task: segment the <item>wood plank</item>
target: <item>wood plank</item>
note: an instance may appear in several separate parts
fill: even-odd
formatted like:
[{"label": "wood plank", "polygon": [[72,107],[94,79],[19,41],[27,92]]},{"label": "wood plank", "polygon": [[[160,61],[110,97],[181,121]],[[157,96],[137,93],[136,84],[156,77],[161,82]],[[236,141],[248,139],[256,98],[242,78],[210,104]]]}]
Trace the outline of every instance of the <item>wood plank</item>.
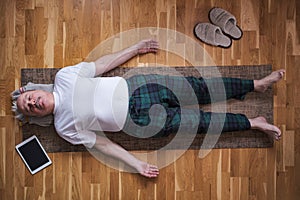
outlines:
[{"label": "wood plank", "polygon": [[[300,116],[300,96],[298,79],[300,75],[299,63],[300,59],[300,0],[230,0],[226,1],[218,0],[209,1],[195,0],[186,1],[180,0],[153,0],[149,1],[123,0],[104,1],[100,0],[86,1],[71,0],[66,1],[56,0],[1,0],[0,5],[0,12],[3,16],[0,20],[0,139],[0,199],[72,199],[72,197],[80,199],[136,199],[148,196],[153,199],[209,199],[221,196],[221,199],[295,199],[300,196]],[[28,67],[38,68],[42,67],[59,68],[79,62],[85,59],[90,51],[101,42],[115,34],[134,28],[140,28],[147,26],[161,27],[178,31],[192,38],[208,52],[217,65],[273,64],[274,69],[285,68],[287,72],[284,80],[274,86],[274,123],[279,126],[283,132],[283,139],[272,148],[266,149],[248,149],[242,150],[222,149],[214,150],[204,158],[199,159],[197,150],[190,150],[179,160],[162,169],[159,178],[153,180],[144,178],[136,174],[122,173],[100,163],[87,153],[74,154],[66,153],[49,154],[54,164],[45,170],[33,176],[28,171],[14,149],[16,143],[20,142],[22,133],[11,114],[10,91],[20,86],[20,69]],[[231,48],[225,49],[205,45],[193,36],[194,25],[198,22],[208,22],[208,10],[215,6],[221,6],[236,15],[239,25],[245,30],[242,40],[234,41]],[[155,57],[144,56],[132,60],[123,66],[130,67],[154,62],[171,66],[179,64],[188,65],[183,59],[162,51]],[[171,35],[162,39],[161,43],[175,41],[172,45],[177,48],[186,48],[183,38],[174,40]],[[126,43],[127,38],[119,38],[116,42]],[[199,60],[203,56],[194,54],[194,58]]]}]

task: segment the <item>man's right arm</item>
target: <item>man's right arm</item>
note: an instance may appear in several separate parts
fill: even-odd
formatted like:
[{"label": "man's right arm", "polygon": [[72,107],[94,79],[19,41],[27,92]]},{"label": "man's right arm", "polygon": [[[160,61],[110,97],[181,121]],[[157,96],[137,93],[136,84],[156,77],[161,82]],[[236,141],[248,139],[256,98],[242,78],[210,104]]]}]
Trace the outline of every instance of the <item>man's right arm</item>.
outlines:
[{"label": "man's right arm", "polygon": [[104,73],[109,71],[117,67],[126,62],[135,56],[139,54],[143,54],[152,52],[155,53],[157,52],[159,45],[157,41],[150,39],[146,39],[148,40],[143,40],[135,44],[134,45],[122,50],[115,53],[109,54],[101,57],[95,61],[96,69],[96,75],[94,76],[97,76]]}]

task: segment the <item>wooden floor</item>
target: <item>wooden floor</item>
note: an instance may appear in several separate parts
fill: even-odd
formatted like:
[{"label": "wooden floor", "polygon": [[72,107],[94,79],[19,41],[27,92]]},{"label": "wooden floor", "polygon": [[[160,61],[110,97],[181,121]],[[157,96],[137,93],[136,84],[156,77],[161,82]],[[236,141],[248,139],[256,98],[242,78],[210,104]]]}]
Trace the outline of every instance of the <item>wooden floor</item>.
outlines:
[{"label": "wooden floor", "polygon": [[[260,199],[277,200],[296,199],[300,195],[300,82],[300,42],[300,1],[296,0],[185,0],[16,0],[1,0],[0,5],[1,18],[0,23],[0,199],[6,200],[33,199],[157,199]],[[193,38],[193,26],[200,21],[208,21],[207,14],[209,9],[214,6],[219,6],[229,10],[237,17],[238,23],[244,31],[243,39],[233,42],[232,48],[224,49],[207,46],[198,41],[212,57],[214,62],[219,65],[237,65],[272,64],[274,69],[285,68],[287,72],[285,78],[274,87],[274,123],[280,127],[283,132],[283,139],[270,149],[230,149],[214,150],[201,160],[198,156],[199,151],[188,151],[174,163],[162,169],[157,179],[147,179],[135,174],[123,173],[103,165],[87,153],[58,153],[50,154],[53,164],[45,170],[33,176],[30,175],[14,149],[15,145],[21,141],[21,131],[11,112],[10,92],[20,86],[20,68],[62,67],[82,61],[101,41],[126,30],[151,26],[175,30]],[[157,56],[149,55],[134,59],[125,65],[130,66],[143,65],[153,61],[170,66],[179,65],[188,65],[186,61],[161,51]],[[184,41],[177,41],[178,48],[184,48]]]}]

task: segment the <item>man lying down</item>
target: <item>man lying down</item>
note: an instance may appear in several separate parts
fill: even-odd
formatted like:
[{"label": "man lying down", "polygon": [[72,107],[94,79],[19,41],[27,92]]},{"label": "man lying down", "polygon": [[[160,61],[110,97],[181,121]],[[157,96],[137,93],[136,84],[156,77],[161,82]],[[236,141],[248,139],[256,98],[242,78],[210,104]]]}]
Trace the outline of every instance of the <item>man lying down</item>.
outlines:
[{"label": "man lying down", "polygon": [[[198,134],[206,134],[210,123],[212,113],[197,109],[185,108],[190,110],[183,112],[182,104],[189,105],[194,102],[187,100],[180,103],[169,88],[176,88],[181,91],[182,95],[189,97],[188,88],[192,87],[197,98],[197,104],[205,104],[212,103],[208,90],[207,83],[213,84],[221,80],[224,85],[227,99],[233,98],[242,100],[248,92],[264,93],[268,87],[277,82],[282,78],[285,72],[284,70],[278,70],[259,80],[247,80],[234,78],[202,79],[204,78],[167,76],[158,74],[136,75],[126,79],[119,77],[95,77],[119,66],[138,54],[154,53],[158,51],[159,45],[157,41],[148,38],[118,52],[101,57],[94,62],[82,62],[76,65],[62,68],[56,75],[54,85],[37,86],[33,85],[24,86],[12,93],[13,108],[16,118],[23,121],[26,116],[34,117],[42,125],[48,125],[53,123],[58,134],[67,141],[73,144],[83,144],[88,148],[94,148],[107,155],[123,161],[145,177],[157,177],[159,173],[158,167],[140,160],[120,146],[114,143],[107,138],[95,133],[97,131],[117,132],[121,130],[139,137],[141,133],[132,127],[141,126],[147,126],[150,122],[149,111],[152,105],[159,104],[164,107],[165,112],[155,112],[151,115],[159,122],[164,116],[166,119],[164,125],[154,137],[162,137],[172,133],[176,133],[180,126],[187,132],[196,129]],[[249,119],[243,114],[223,113],[213,113],[215,115],[225,116],[222,132],[237,131],[252,129],[257,129],[271,136],[276,140],[280,140],[281,132],[279,128],[267,122],[265,118],[261,116]],[[168,88],[154,82],[157,81],[167,83]],[[218,88],[213,88],[213,92],[218,92]],[[185,124],[179,123],[184,119]]]}]

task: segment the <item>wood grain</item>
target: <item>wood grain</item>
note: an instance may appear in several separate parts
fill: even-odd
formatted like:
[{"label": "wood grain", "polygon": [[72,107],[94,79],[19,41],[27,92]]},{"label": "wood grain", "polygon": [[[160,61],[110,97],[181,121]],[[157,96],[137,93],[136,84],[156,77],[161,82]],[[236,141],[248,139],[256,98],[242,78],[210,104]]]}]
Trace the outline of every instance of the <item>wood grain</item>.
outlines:
[{"label": "wood grain", "polygon": [[[0,85],[0,199],[8,200],[15,199],[295,199],[300,196],[300,93],[298,80],[300,76],[300,34],[300,0],[213,0],[209,1],[193,0],[153,0],[149,1],[123,0],[1,0],[0,8]],[[199,22],[208,22],[207,11],[214,6],[220,6],[232,12],[236,17],[240,26],[244,31],[243,39],[234,42],[230,49],[222,49],[206,45],[196,40],[211,56],[216,65],[243,65],[272,64],[274,69],[284,68],[287,72],[283,80],[274,87],[274,124],[278,125],[283,132],[283,139],[275,144],[273,148],[261,149],[215,149],[202,159],[198,157],[198,151],[188,150],[179,160],[160,170],[160,176],[156,179],[147,179],[135,174],[120,172],[101,163],[88,153],[56,153],[50,154],[53,164],[45,170],[33,176],[29,173],[16,153],[14,148],[17,143],[21,142],[22,134],[11,112],[10,92],[20,86],[20,68],[59,68],[77,63],[85,59],[91,51],[102,41],[114,35],[127,30],[151,26],[176,30],[195,39],[193,35],[193,26]],[[154,62],[170,66],[189,65],[189,63],[180,57],[161,50],[156,56],[150,55],[140,56],[128,62],[123,66],[146,66],[150,63]],[[177,48],[184,48],[186,40],[182,38],[167,38],[159,42],[173,41],[172,45]],[[122,44],[130,43],[130,39],[121,37],[117,40]],[[198,59],[203,55],[193,55]]]}]

